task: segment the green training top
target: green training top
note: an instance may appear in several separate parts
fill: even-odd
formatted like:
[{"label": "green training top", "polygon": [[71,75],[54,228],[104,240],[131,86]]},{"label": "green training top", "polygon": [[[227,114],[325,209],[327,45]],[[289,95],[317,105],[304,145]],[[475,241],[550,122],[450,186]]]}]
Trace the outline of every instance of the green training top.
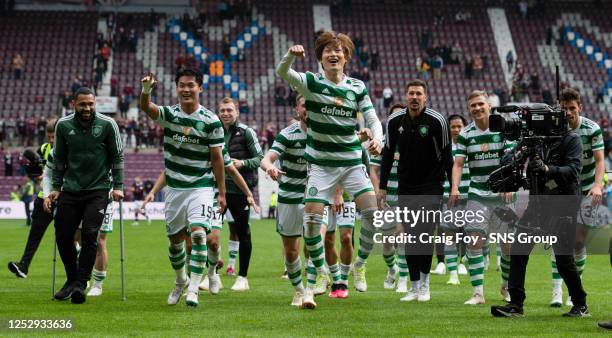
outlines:
[{"label": "green training top", "polygon": [[59,119],[55,132],[55,140],[53,152],[53,168],[52,187],[54,191],[62,191],[76,192],[96,190],[123,190],[123,147],[118,127],[115,121],[111,118],[98,113],[94,115],[91,125],[84,127],[75,117],[75,113]]}]

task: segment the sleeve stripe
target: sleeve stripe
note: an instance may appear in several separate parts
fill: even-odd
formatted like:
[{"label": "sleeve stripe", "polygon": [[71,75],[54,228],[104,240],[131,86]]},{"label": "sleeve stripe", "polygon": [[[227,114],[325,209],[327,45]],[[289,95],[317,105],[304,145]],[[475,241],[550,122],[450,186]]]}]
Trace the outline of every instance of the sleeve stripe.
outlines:
[{"label": "sleeve stripe", "polygon": [[118,126],[114,120],[114,119],[104,115],[101,115],[103,120],[104,120],[108,121],[111,125],[115,133],[115,136],[116,148],[118,152],[122,152],[123,148],[121,140],[121,136],[119,131]]},{"label": "sleeve stripe", "polygon": [[442,149],[450,144],[449,139],[449,132],[448,125],[445,118],[439,113],[431,109],[427,108],[426,108],[425,112],[431,116],[435,118],[440,122],[442,133],[442,143],[443,141]]},{"label": "sleeve stripe", "polygon": [[251,141],[254,145],[258,154],[262,152],[262,150],[257,139],[257,136],[252,128],[246,128],[247,132],[249,133],[251,137]]}]

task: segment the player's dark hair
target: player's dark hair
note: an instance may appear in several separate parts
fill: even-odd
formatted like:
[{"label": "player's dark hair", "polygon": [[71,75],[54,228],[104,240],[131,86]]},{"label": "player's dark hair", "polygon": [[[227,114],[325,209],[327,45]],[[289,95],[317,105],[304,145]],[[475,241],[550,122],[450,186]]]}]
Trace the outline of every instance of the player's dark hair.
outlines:
[{"label": "player's dark hair", "polygon": [[200,86],[202,86],[203,82],[203,76],[201,72],[199,70],[191,68],[181,68],[176,72],[175,83],[178,87],[179,79],[183,76],[191,76],[195,77],[196,83]]},{"label": "player's dark hair", "polygon": [[579,92],[575,89],[571,88],[565,88],[561,93],[559,99],[559,101],[564,102],[577,101],[580,105],[581,101],[581,96]]},{"label": "player's dark hair", "polygon": [[81,87],[75,92],[73,96],[73,100],[75,100],[75,102],[79,95],[93,95],[95,98],[95,94],[93,90],[87,87],[83,87],[85,86]]},{"label": "player's dark hair", "polygon": [[423,88],[424,88],[424,93],[427,95],[428,90],[427,83],[422,80],[418,79],[414,79],[409,82],[408,83],[405,87],[406,92],[407,92],[409,87],[415,86],[419,86]]},{"label": "player's dark hair", "polygon": [[465,118],[461,115],[457,114],[453,114],[448,117],[448,121],[449,123],[454,120],[458,119],[461,120],[464,126],[467,126],[467,122],[466,118]]}]

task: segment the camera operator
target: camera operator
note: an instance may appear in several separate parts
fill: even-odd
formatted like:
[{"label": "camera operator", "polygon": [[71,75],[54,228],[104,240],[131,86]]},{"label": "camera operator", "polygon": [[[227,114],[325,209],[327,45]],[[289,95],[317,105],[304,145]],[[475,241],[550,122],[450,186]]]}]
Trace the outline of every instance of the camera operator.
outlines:
[{"label": "camera operator", "polygon": [[[557,235],[557,243],[553,245],[558,270],[568,289],[574,305],[563,317],[585,317],[590,316],[586,303],[586,298],[573,256],[576,228],[576,214],[579,208],[580,194],[580,186],[579,175],[581,170],[582,146],[580,137],[569,129],[566,123],[564,123],[560,137],[542,137],[540,142],[534,145],[529,155],[527,169],[527,177],[529,177],[530,200],[527,208],[519,224],[516,238],[523,234],[537,235],[543,233]],[[491,306],[491,314],[496,317],[522,317],[525,297],[525,276],[530,253],[535,244],[518,241],[512,245],[509,281],[510,304],[502,306]],[[548,224],[555,226],[558,231],[552,229]],[[518,149],[525,152],[526,146]],[[539,198],[533,195],[546,195]],[[543,230],[535,228],[540,226]]]}]

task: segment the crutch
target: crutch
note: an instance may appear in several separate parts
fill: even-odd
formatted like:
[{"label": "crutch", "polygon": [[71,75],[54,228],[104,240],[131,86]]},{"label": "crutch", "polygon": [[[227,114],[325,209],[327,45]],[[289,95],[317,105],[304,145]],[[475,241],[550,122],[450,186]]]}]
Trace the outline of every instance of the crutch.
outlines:
[{"label": "crutch", "polygon": [[126,301],[125,290],[125,275],[124,264],[125,260],[124,251],[124,238],[123,215],[123,208],[122,199],[119,202],[119,216],[120,238],[120,249],[121,271],[121,297],[122,301]]},{"label": "crutch", "polygon": [[56,271],[57,251],[57,245],[55,240],[54,239],[53,250],[53,256],[52,275],[52,285],[51,292],[52,300],[54,299],[55,291],[56,275]]}]

